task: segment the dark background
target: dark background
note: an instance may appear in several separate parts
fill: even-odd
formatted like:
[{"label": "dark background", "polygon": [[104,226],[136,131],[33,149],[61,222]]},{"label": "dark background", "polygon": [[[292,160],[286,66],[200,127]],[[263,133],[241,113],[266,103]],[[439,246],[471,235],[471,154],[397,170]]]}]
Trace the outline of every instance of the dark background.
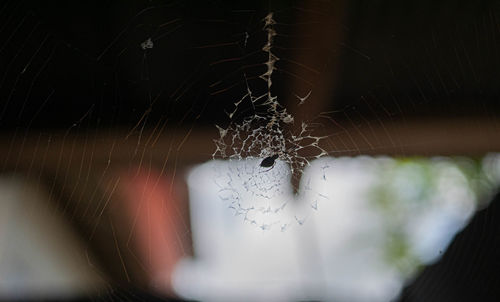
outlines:
[{"label": "dark background", "polygon": [[[290,24],[314,20],[302,20],[302,11],[290,9],[302,2],[268,1],[176,1],[5,1],[0,11],[0,99],[0,128],[4,131],[15,129],[67,129],[77,122],[79,129],[133,126],[148,109],[152,109],[148,116],[150,123],[168,118],[171,125],[195,121],[201,125],[213,125],[225,118],[222,109],[228,108],[244,92],[242,73],[255,76],[262,72],[262,66],[250,66],[263,62],[266,56],[258,51],[265,40],[261,20],[274,6],[278,21]],[[497,100],[499,72],[499,6],[497,1],[349,1],[343,8],[345,12],[341,31],[344,39],[328,50],[339,57],[335,90],[328,103],[328,110],[354,111],[366,118],[402,118],[412,116],[496,116],[500,108]],[[290,55],[283,48],[292,46],[297,27],[283,26],[279,30],[284,34],[276,38],[277,51],[282,58]],[[139,45],[149,37],[153,38],[154,48],[143,51]],[[275,94],[284,93],[290,89],[286,84],[275,84]],[[218,61],[247,55],[244,60],[214,65]],[[212,96],[217,89],[235,85],[234,89]],[[215,43],[234,42],[229,46],[209,47]],[[243,47],[245,31],[250,33],[247,47]],[[336,7],[332,1],[332,11],[323,12],[328,16]],[[276,66],[286,68],[286,63],[282,61]],[[285,76],[277,70],[275,78]],[[209,86],[220,80],[220,86]]]}]

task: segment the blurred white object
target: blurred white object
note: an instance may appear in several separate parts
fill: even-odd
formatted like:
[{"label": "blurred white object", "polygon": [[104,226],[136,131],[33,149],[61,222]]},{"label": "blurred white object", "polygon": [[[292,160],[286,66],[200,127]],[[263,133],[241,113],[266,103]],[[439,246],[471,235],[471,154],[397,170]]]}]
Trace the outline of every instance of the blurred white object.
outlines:
[{"label": "blurred white object", "polygon": [[[453,237],[467,222],[475,210],[476,200],[468,185],[465,177],[453,163],[446,159],[433,159],[424,166],[410,163],[401,164],[390,158],[359,157],[355,158],[325,158],[315,161],[304,173],[298,197],[288,204],[292,207],[311,204],[315,211],[309,215],[303,225],[295,224],[284,232],[278,227],[267,229],[243,221],[242,215],[236,215],[220,197],[220,187],[214,181],[217,162],[209,162],[193,169],[188,178],[193,239],[195,258],[183,260],[178,266],[174,278],[174,287],[179,294],[187,298],[205,301],[281,301],[304,300],[353,301],[389,301],[398,295],[406,279],[414,274],[419,263],[424,264],[437,260]],[[404,251],[391,262],[388,251],[392,243],[398,253],[397,236],[403,240]],[[376,188],[383,186],[393,194],[378,204]],[[432,176],[431,190],[427,197],[421,190],[430,186],[425,182],[425,172]],[[290,184],[284,184],[283,191],[290,191]],[[314,190],[314,195],[304,194],[304,190]]]},{"label": "blurred white object", "polygon": [[105,283],[89,262],[84,247],[69,227],[67,222],[54,207],[46,194],[20,177],[7,175],[0,178],[0,299],[5,300],[15,299],[44,298],[69,298],[92,294],[103,288]]}]

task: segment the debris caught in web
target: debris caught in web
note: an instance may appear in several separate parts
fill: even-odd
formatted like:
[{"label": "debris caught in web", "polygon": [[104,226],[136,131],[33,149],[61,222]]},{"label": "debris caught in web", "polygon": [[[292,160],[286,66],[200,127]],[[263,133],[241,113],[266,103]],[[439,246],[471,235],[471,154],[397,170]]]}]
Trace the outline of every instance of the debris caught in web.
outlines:
[{"label": "debris caught in web", "polygon": [[144,50],[148,49],[152,49],[154,45],[154,44],[151,38],[148,38],[148,39],[141,43],[141,48]]},{"label": "debris caught in web", "polygon": [[[215,181],[220,188],[220,196],[222,200],[229,202],[229,207],[234,210],[236,215],[243,215],[245,220],[257,225],[263,230],[269,229],[275,224],[279,225],[282,231],[288,228],[289,223],[283,223],[279,216],[287,206],[290,200],[299,198],[291,192],[291,178],[302,173],[312,160],[319,158],[328,153],[320,147],[320,142],[324,137],[313,136],[313,127],[305,121],[297,121],[279,101],[277,96],[272,93],[272,77],[279,59],[273,52],[274,39],[277,34],[275,27],[276,22],[273,17],[273,13],[269,13],[263,20],[264,24],[263,29],[266,34],[267,38],[262,50],[267,56],[265,72],[260,75],[260,79],[266,82],[266,91],[261,94],[253,93],[245,74],[246,93],[234,103],[234,109],[226,113],[230,120],[228,127],[216,126],[219,131],[219,137],[214,140],[216,149],[213,154],[213,159],[224,159],[230,161],[226,165],[222,163]],[[253,109],[252,114],[242,119],[235,118],[240,114],[240,110],[245,102]],[[266,224],[256,220],[255,212],[265,220]],[[300,98],[300,104],[304,103],[311,93],[310,91],[306,96]],[[317,209],[317,203],[308,202],[312,208]],[[291,219],[303,224],[304,220],[298,220],[291,215]]]}]

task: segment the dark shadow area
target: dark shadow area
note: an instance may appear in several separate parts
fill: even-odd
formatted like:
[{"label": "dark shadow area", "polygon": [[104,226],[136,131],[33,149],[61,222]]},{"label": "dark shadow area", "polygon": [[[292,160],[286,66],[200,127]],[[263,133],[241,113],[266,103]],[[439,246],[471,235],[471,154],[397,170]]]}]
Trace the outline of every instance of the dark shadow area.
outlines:
[{"label": "dark shadow area", "polygon": [[425,268],[419,276],[405,288],[399,301],[403,302],[434,301],[444,302],[451,301],[500,301],[500,195],[497,195],[491,202],[489,206],[476,214],[467,227],[456,236],[440,260],[435,264]]}]

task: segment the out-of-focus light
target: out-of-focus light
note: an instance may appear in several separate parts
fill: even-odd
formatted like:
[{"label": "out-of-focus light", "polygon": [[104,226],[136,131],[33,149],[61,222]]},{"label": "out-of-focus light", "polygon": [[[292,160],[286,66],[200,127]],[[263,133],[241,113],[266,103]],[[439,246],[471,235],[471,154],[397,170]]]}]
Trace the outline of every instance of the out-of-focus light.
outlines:
[{"label": "out-of-focus light", "polygon": [[[436,261],[454,236],[467,222],[476,208],[476,196],[472,192],[466,177],[453,161],[445,158],[410,160],[399,160],[388,158],[359,157],[355,158],[325,158],[315,161],[304,173],[299,193],[289,206],[298,207],[302,204],[314,204],[316,208],[303,225],[295,225],[282,233],[279,228],[263,230],[245,221],[220,200],[220,187],[214,183],[214,166],[219,162],[210,162],[192,169],[188,179],[195,258],[181,261],[174,276],[174,287],[181,296],[206,301],[260,300],[265,301],[311,300],[358,301],[389,301],[398,295],[406,279],[414,275],[420,265]],[[306,194],[300,194],[308,189],[323,197],[315,204],[310,202]]]},{"label": "out-of-focus light", "polygon": [[28,182],[23,178],[9,175],[0,178],[0,300],[5,301],[40,299],[72,299],[94,294],[108,287],[107,280],[103,279],[102,275],[89,264],[94,262],[91,256],[85,253],[85,246],[71,230],[62,215],[50,206],[50,202],[47,194],[35,185]]}]

